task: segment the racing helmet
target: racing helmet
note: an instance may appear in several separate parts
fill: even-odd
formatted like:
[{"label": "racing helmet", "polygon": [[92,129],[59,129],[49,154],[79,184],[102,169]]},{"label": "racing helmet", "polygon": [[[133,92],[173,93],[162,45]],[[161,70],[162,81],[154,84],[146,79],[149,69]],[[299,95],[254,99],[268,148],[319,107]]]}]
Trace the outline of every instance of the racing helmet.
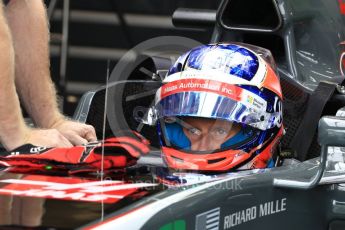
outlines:
[{"label": "racing helmet", "polygon": [[279,77],[276,72],[276,67],[270,51],[256,46],[238,43],[221,43],[204,45],[197,47],[182,55],[169,70],[161,86],[156,93],[154,111],[162,152],[163,159],[169,168],[177,170],[189,170],[217,172],[272,167],[274,166],[274,154],[280,139],[283,134],[282,115],[282,94]]}]

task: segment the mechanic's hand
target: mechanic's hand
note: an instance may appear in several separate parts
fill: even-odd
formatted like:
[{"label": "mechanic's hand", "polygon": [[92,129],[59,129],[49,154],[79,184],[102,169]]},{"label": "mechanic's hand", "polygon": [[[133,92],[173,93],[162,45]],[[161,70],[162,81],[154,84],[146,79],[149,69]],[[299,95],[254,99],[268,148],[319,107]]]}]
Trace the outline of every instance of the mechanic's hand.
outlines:
[{"label": "mechanic's hand", "polygon": [[74,145],[78,145],[87,144],[87,143],[92,141],[96,141],[97,139],[94,127],[90,125],[85,124],[74,121],[68,120],[63,118],[53,124],[51,128],[56,129],[66,138]]},{"label": "mechanic's hand", "polygon": [[23,144],[29,143],[36,146],[55,147],[71,147],[73,146],[71,142],[61,134],[58,130],[54,129],[30,129],[28,132],[27,138]]}]

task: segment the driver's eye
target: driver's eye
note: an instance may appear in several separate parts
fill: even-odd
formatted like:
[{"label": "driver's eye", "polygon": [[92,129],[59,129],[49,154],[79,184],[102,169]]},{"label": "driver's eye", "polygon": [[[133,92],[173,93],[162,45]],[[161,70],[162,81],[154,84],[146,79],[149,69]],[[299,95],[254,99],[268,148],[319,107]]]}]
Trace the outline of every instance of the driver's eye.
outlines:
[{"label": "driver's eye", "polygon": [[176,117],[166,117],[165,119],[164,117],[164,122],[171,124],[172,123],[176,122],[177,118],[176,120]]},{"label": "driver's eye", "polygon": [[201,135],[201,131],[196,128],[189,128],[188,131],[190,134],[195,135]]},{"label": "driver's eye", "polygon": [[214,136],[219,137],[223,137],[227,135],[228,133],[228,131],[226,129],[222,128],[215,128],[212,133],[213,133]]}]

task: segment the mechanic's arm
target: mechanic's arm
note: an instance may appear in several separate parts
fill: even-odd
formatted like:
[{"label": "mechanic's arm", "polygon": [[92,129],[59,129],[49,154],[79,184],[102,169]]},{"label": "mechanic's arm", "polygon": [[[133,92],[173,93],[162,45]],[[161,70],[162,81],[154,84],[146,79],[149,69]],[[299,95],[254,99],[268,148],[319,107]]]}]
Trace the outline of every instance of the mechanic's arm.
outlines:
[{"label": "mechanic's arm", "polygon": [[25,125],[24,121],[21,115],[20,107],[18,97],[16,93],[14,81],[14,53],[13,48],[11,42],[11,35],[5,20],[2,8],[3,8],[1,0],[0,19],[0,51],[0,72],[1,70],[0,79],[0,141],[4,144],[6,148],[10,148],[15,147],[22,143],[26,139],[27,133],[27,129]]},{"label": "mechanic's arm", "polygon": [[6,14],[12,34],[16,56],[15,75],[18,92],[23,102],[25,107],[36,125],[42,128],[52,128],[56,129],[61,133],[73,144],[82,144],[96,140],[95,129],[91,126],[66,120],[64,116],[60,113],[57,105],[55,89],[50,77],[49,48],[49,36],[48,25],[45,6],[41,0],[11,0],[6,10]]},{"label": "mechanic's arm", "polygon": [[6,149],[10,150],[28,142],[35,144],[46,145],[46,146],[63,145],[68,146],[72,144],[56,130],[45,131],[39,130],[32,130],[26,126],[22,115],[18,98],[15,87],[14,70],[14,61],[15,57],[12,43],[12,39],[10,31],[5,19],[3,9],[3,4],[0,0],[0,51],[0,83],[0,141]]}]

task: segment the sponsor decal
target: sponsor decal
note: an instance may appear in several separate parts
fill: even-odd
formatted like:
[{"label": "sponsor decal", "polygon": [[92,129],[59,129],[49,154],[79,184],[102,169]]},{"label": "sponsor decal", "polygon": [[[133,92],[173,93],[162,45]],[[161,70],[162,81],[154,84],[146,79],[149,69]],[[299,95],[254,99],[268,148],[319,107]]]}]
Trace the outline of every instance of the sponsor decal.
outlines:
[{"label": "sponsor decal", "polygon": [[251,104],[253,104],[254,100],[254,98],[250,95],[248,95],[247,98],[247,102]]},{"label": "sponsor decal", "polygon": [[254,97],[251,95],[247,95],[247,99],[246,102],[254,106],[259,109],[261,109],[265,106],[265,102],[261,100],[257,99],[259,98]]},{"label": "sponsor decal", "polygon": [[224,96],[228,97],[237,101],[240,100],[238,96],[242,92],[241,88],[227,83],[216,81],[204,79],[184,79],[168,83],[162,87],[161,92],[161,99],[170,95],[182,92],[191,91],[212,92]]},{"label": "sponsor decal", "polygon": [[158,184],[144,183],[137,183],[133,184],[125,183],[122,181],[115,181],[109,180],[97,181],[75,178],[70,178],[47,176],[43,176],[29,175],[31,176],[26,176],[21,179],[10,179],[0,180],[0,195],[12,195],[30,197],[35,197],[56,199],[80,201],[110,203],[114,203],[132,194],[141,188],[155,186]]},{"label": "sponsor decal", "polygon": [[257,107],[258,108],[262,108],[264,106],[264,102],[261,101],[255,98],[254,97],[253,104],[253,105]]},{"label": "sponsor decal", "polygon": [[225,216],[224,219],[224,229],[229,229],[238,225],[263,217],[276,214],[287,210],[287,198],[283,198],[281,199],[267,202],[260,204],[259,205],[250,207],[246,209],[235,212]]},{"label": "sponsor decal", "polygon": [[169,223],[159,228],[159,230],[184,230],[188,229],[186,227],[186,222],[183,220],[176,220],[176,221]]},{"label": "sponsor decal", "polygon": [[197,215],[196,218],[195,230],[219,230],[220,214],[220,207],[213,209],[203,213]]},{"label": "sponsor decal", "polygon": [[245,105],[258,110],[261,111],[266,111],[267,103],[265,100],[251,92],[243,89],[241,97],[242,99],[242,103]]},{"label": "sponsor decal", "polygon": [[34,147],[30,148],[30,153],[38,153],[47,149],[46,147],[38,146],[36,147]]}]

